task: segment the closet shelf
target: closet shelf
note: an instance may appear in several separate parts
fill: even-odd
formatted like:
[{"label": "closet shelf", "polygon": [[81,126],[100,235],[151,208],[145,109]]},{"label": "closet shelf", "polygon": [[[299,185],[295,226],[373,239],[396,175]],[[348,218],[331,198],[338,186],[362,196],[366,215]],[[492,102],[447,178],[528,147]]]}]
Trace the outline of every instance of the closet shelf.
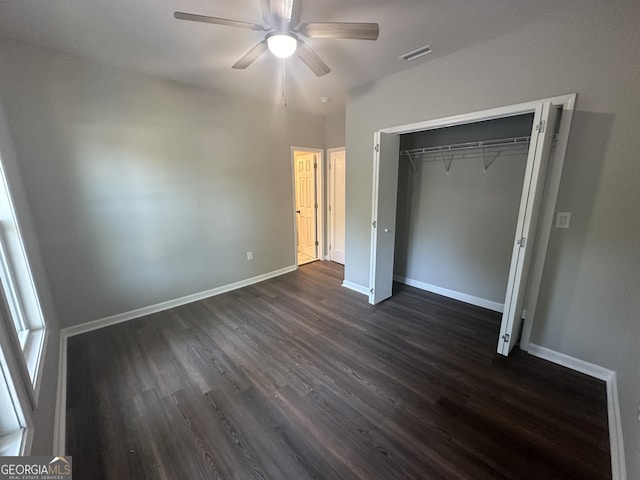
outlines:
[{"label": "closet shelf", "polygon": [[401,151],[399,156],[407,156],[411,163],[415,171],[418,171],[415,163],[416,159],[425,162],[441,161],[444,163],[447,173],[449,173],[453,159],[483,159],[485,172],[499,156],[505,156],[517,154],[521,154],[524,146],[528,148],[531,136],[525,136],[523,137],[515,137],[500,139],[452,144],[419,148]]}]

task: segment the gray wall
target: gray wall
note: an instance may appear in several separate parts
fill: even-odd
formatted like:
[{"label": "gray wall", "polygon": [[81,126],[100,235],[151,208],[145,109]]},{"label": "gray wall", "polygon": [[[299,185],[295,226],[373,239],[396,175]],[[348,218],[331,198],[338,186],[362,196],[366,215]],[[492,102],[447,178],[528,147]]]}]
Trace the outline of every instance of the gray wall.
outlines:
[{"label": "gray wall", "polygon": [[[504,156],[496,158],[485,173],[483,158],[462,158],[460,153],[480,155],[480,150],[460,152],[454,156],[448,173],[442,160],[423,162],[420,157],[415,157],[415,171],[406,155],[400,157],[394,273],[399,276],[499,304],[504,304],[505,294],[527,156],[524,144],[508,155],[506,149],[486,148],[490,159],[494,153],[501,151]],[[513,117],[401,135],[400,150],[505,138],[530,136],[534,116],[522,115]]]},{"label": "gray wall", "polygon": [[[324,148],[324,118],[189,87],[12,42],[0,42],[0,86],[46,268],[62,328],[178,298],[294,265],[291,145]],[[245,260],[248,250],[253,251],[254,261]]]},{"label": "gray wall", "polygon": [[347,166],[347,237],[346,280],[366,287],[368,283],[369,270],[373,132],[380,129],[573,92],[579,93],[558,202],[558,210],[573,212],[571,228],[552,232],[532,342],[617,371],[629,478],[640,478],[640,422],[636,419],[640,397],[638,377],[640,350],[639,334],[640,262],[640,236],[639,139],[640,109],[638,102],[640,63],[638,58],[640,5],[637,1],[587,2],[572,0],[574,11],[536,22],[513,32],[440,58],[435,57],[420,65],[350,92],[347,105],[346,142],[349,159]]},{"label": "gray wall", "polygon": [[325,148],[330,148],[345,147],[345,111],[341,109],[341,111],[324,116],[325,140]]},{"label": "gray wall", "polygon": [[400,165],[394,273],[399,276],[499,304],[504,301],[526,161],[526,149],[518,155],[496,159],[485,174],[482,159],[453,161],[448,175],[442,162],[417,162],[417,172],[414,172],[408,160],[402,159]]},{"label": "gray wall", "polygon": [[[344,147],[345,145],[345,110],[340,111],[328,114],[324,116],[324,143],[326,149]],[[325,209],[325,214],[322,220],[324,223],[324,252],[322,252],[323,258],[328,257],[329,253],[328,247],[330,242],[329,233],[330,218],[328,209]],[[325,199],[328,199],[329,189],[329,172],[328,168],[329,156],[325,151],[325,164],[327,167],[324,171],[324,182],[325,188],[323,193]]]}]

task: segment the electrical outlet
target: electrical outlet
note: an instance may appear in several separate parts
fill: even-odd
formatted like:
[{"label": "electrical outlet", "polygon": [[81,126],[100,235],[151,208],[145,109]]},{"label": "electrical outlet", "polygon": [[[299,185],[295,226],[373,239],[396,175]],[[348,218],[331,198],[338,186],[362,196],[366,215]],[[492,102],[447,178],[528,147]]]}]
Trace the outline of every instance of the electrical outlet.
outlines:
[{"label": "electrical outlet", "polygon": [[557,213],[556,224],[556,228],[561,228],[568,229],[570,224],[571,217],[571,213],[569,212],[559,212]]},{"label": "electrical outlet", "polygon": [[246,254],[248,262],[249,261],[253,260],[253,255],[252,251],[248,251]]}]

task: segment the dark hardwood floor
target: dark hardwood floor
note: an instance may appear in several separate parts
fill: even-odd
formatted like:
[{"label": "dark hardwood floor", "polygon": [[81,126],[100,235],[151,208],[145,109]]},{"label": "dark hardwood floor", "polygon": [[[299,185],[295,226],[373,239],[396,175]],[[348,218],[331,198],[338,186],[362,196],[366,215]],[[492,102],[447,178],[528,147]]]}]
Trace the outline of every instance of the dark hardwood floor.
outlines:
[{"label": "dark hardwood floor", "polygon": [[341,287],[342,266],[319,261],[275,279],[150,316],[68,339],[67,455],[73,455],[74,477],[79,480],[119,479],[385,479],[611,479],[604,383],[520,352],[506,359],[496,354],[499,314],[398,284],[393,298],[373,308],[363,296]]}]

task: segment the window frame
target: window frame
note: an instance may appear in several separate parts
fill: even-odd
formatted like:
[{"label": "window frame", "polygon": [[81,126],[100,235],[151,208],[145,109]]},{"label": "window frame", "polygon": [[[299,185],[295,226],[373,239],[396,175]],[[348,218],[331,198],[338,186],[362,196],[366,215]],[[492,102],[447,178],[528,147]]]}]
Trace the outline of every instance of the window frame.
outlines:
[{"label": "window frame", "polygon": [[30,455],[34,432],[32,416],[37,406],[43,373],[42,363],[45,357],[48,333],[21,228],[14,202],[14,193],[9,182],[8,169],[12,180],[20,187],[20,177],[15,152],[0,97],[0,415],[0,455]]},{"label": "window frame", "polygon": [[7,317],[10,313],[4,292],[0,292],[0,386],[8,395],[8,399],[0,401],[0,407],[3,414],[13,411],[13,415],[11,419],[15,426],[11,431],[0,431],[0,456],[14,456],[29,455],[33,439],[32,402],[27,386],[24,381],[23,365],[20,361],[20,357],[15,355],[15,343],[11,334],[13,327]]},{"label": "window frame", "polygon": [[11,344],[3,354],[17,359],[18,369],[12,372],[12,381],[17,382],[21,378],[33,410],[37,407],[42,376],[42,362],[45,355],[48,333],[24,240],[20,223],[14,203],[14,196],[7,173],[8,166],[13,173],[11,178],[19,178],[16,157],[1,99],[0,97],[0,278],[4,309],[4,323],[8,328],[6,332]]},{"label": "window frame", "polygon": [[[17,221],[14,213],[14,225],[18,242],[20,245],[19,252],[13,252],[13,256],[20,256],[19,261],[23,262],[22,274],[29,288],[27,292],[17,286],[16,278],[18,274],[12,266],[4,230],[4,222],[0,221],[0,285],[6,310],[4,322],[10,327],[7,336],[11,337],[12,349],[21,359],[20,372],[24,382],[33,408],[37,406],[41,381],[41,361],[44,356],[46,333],[45,324],[31,272]],[[13,212],[13,206],[1,163],[0,172],[9,200],[9,207]],[[27,313],[24,305],[26,301],[31,302],[31,314]]]}]

